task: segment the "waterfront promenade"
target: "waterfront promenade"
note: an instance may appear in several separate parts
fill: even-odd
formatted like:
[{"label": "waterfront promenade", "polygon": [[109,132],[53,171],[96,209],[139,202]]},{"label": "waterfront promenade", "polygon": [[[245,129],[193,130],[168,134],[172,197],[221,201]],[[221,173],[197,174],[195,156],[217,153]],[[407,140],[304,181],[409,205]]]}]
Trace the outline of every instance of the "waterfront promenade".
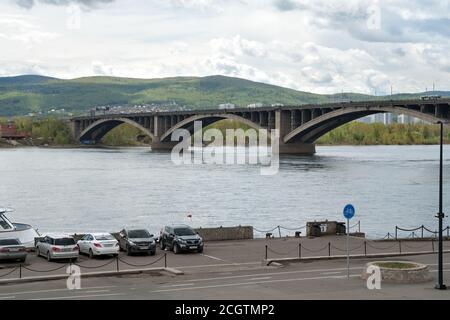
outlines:
[{"label": "waterfront promenade", "polygon": [[[351,282],[343,282],[345,271],[345,260],[336,256],[345,255],[345,236],[329,236],[312,239],[302,238],[284,238],[210,242],[206,243],[204,254],[185,254],[175,255],[171,252],[158,250],[156,257],[140,256],[127,256],[121,252],[118,261],[113,258],[101,258],[91,259],[81,255],[78,264],[82,273],[116,271],[118,266],[120,271],[153,268],[157,271],[146,274],[123,274],[116,276],[82,278],[83,286],[106,287],[114,286],[114,294],[95,296],[95,298],[125,298],[120,296],[131,286],[136,286],[137,292],[146,292],[141,298],[158,299],[156,292],[164,293],[165,298],[182,298],[183,290],[173,290],[187,287],[201,287],[195,294],[195,298],[201,299],[216,298],[245,298],[244,291],[256,298],[287,298],[291,299],[320,297],[314,294],[319,294],[325,298],[339,298],[338,292],[342,290],[346,291],[348,284],[365,292],[364,282],[358,278],[366,262],[374,260],[390,259],[418,261],[428,264],[432,273],[435,268],[436,254],[430,254],[438,247],[431,240],[375,241],[352,237],[350,245],[352,255],[363,255],[365,247],[367,257],[353,258],[351,262]],[[18,263],[1,263],[0,268],[0,299],[13,296],[20,299],[41,297],[31,295],[13,295],[19,290],[34,291],[44,287],[46,292],[42,297],[48,297],[53,287],[58,288],[65,285],[65,278],[40,282],[4,283],[5,279],[19,278]],[[66,275],[68,261],[50,262],[31,253],[20,271],[23,278],[41,276]],[[275,263],[268,266],[265,262],[267,245],[267,258],[298,258],[300,242],[302,247],[301,260],[295,262]],[[433,286],[429,283],[420,285],[403,285],[403,288],[417,288],[417,293],[424,288]],[[302,283],[302,290],[295,295],[293,284],[289,280]],[[208,294],[208,288],[217,285],[222,286],[220,293],[216,290],[213,296]],[[405,293],[396,286],[389,285],[392,289],[392,297]],[[255,290],[255,286],[269,287],[273,289],[263,291]],[[180,274],[164,271],[165,265],[172,270],[178,270]],[[450,250],[450,240],[444,244],[444,250]],[[234,287],[239,287],[239,294],[235,296],[232,292]],[[445,253],[445,262],[450,264],[449,255]],[[375,254],[386,254],[386,257],[371,257]],[[351,291],[345,297],[349,298],[357,292]],[[324,287],[331,286],[328,293],[323,292]],[[126,298],[139,298],[128,293]],[[377,298],[376,294],[367,296],[367,298]],[[67,296],[78,296],[71,291]],[[190,279],[195,279],[194,284],[190,284]],[[305,292],[303,285],[310,289]]]}]

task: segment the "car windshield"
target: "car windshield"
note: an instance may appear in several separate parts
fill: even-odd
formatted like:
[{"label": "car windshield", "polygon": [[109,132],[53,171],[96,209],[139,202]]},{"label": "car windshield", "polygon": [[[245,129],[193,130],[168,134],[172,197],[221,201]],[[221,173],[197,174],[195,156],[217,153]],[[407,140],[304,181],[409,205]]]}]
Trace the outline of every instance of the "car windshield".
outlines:
[{"label": "car windshield", "polygon": [[55,240],[54,244],[56,245],[63,246],[74,245],[76,244],[74,239],[72,238],[58,238],[60,239],[55,239]]},{"label": "car windshield", "polygon": [[0,246],[16,245],[20,245],[19,241],[14,239],[3,239],[5,240],[0,240]]},{"label": "car windshield", "polygon": [[105,240],[115,240],[115,239],[112,235],[108,234],[103,234],[105,235],[99,235],[95,236],[95,239],[100,241]]},{"label": "car windshield", "polygon": [[175,235],[180,236],[189,236],[197,234],[190,228],[175,228],[174,231]]},{"label": "car windshield", "polygon": [[148,231],[146,230],[130,230],[128,233],[129,238],[135,239],[142,238],[150,238],[150,235]]}]

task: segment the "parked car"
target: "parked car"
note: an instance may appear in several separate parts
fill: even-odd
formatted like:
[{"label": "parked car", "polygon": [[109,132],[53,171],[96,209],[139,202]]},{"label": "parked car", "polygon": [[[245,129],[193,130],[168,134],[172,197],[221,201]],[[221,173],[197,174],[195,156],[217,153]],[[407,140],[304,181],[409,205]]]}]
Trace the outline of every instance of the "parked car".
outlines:
[{"label": "parked car", "polygon": [[18,239],[0,239],[0,260],[18,260],[22,262],[25,262],[27,255],[27,250],[26,246],[22,245]]},{"label": "parked car", "polygon": [[160,246],[162,250],[166,249],[172,250],[176,255],[182,251],[196,251],[200,253],[203,252],[204,245],[203,240],[195,230],[189,226],[185,225],[170,225],[165,227],[161,230],[160,239]]},{"label": "parked car", "polygon": [[106,233],[93,233],[89,234],[85,234],[82,239],[77,242],[79,249],[80,254],[83,253],[88,254],[90,258],[95,257],[93,256],[110,255],[117,256],[119,252],[119,244],[117,240],[110,234]]},{"label": "parked car", "polygon": [[37,256],[41,256],[46,257],[49,262],[55,259],[66,259],[77,260],[79,256],[79,249],[73,237],[69,235],[60,234],[62,235],[48,235],[43,238],[39,239],[36,245],[36,252]]},{"label": "parked car", "polygon": [[150,234],[148,230],[144,229],[129,229],[125,228],[118,233],[118,238],[120,249],[126,251],[128,255],[135,253],[146,253],[150,255],[155,255],[156,251],[156,243],[154,239],[152,234]]}]

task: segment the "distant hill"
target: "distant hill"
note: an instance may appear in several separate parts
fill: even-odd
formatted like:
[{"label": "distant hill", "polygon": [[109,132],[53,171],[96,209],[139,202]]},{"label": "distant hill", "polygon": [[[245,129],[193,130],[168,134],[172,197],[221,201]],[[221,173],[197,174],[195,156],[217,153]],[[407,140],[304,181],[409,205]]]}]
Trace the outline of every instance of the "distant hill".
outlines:
[{"label": "distant hill", "polygon": [[[368,95],[349,93],[330,95],[320,95],[242,79],[222,76],[192,77],[181,77],[154,79],[139,79],[108,77],[88,77],[68,80],[32,75],[24,75],[15,77],[0,77],[0,116],[6,116],[23,115],[32,112],[46,112],[52,109],[64,109],[75,114],[84,112],[95,106],[108,105],[123,105],[146,104],[154,103],[168,105],[173,103],[199,109],[212,108],[224,103],[232,103],[238,106],[244,106],[254,103],[260,103],[267,105],[278,103],[287,105],[313,103],[337,102],[343,99],[356,101],[361,100],[382,99],[382,97],[376,97]],[[394,95],[398,99],[416,97],[421,95],[421,93]],[[449,96],[449,91],[439,94]]]}]

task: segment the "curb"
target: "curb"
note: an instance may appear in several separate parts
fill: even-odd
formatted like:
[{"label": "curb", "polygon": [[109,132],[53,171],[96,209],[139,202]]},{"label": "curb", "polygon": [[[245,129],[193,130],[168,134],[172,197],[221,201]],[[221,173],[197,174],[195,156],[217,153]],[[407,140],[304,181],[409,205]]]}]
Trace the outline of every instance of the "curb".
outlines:
[{"label": "curb", "polygon": [[[141,274],[159,272],[166,272],[170,274],[177,275],[182,275],[185,273],[177,269],[171,268],[147,268],[145,269],[132,269],[117,271],[105,271],[85,273],[81,273],[80,276],[81,278],[104,277],[113,276],[117,276],[135,274]],[[13,278],[0,280],[0,285],[5,284],[34,282],[56,280],[66,279],[70,276],[66,274],[64,275],[53,275],[37,277]]]},{"label": "curb", "polygon": [[[331,260],[346,259],[348,255],[337,255],[333,256],[324,256],[308,257],[300,258],[296,257],[288,258],[263,259],[262,264],[266,266],[286,263],[305,262]],[[388,257],[411,256],[416,255],[437,254],[437,251],[426,251],[422,252],[388,253],[368,254],[366,255],[362,254],[357,254],[349,255],[350,258],[379,258]],[[450,250],[444,250],[443,253],[450,253]]]}]

